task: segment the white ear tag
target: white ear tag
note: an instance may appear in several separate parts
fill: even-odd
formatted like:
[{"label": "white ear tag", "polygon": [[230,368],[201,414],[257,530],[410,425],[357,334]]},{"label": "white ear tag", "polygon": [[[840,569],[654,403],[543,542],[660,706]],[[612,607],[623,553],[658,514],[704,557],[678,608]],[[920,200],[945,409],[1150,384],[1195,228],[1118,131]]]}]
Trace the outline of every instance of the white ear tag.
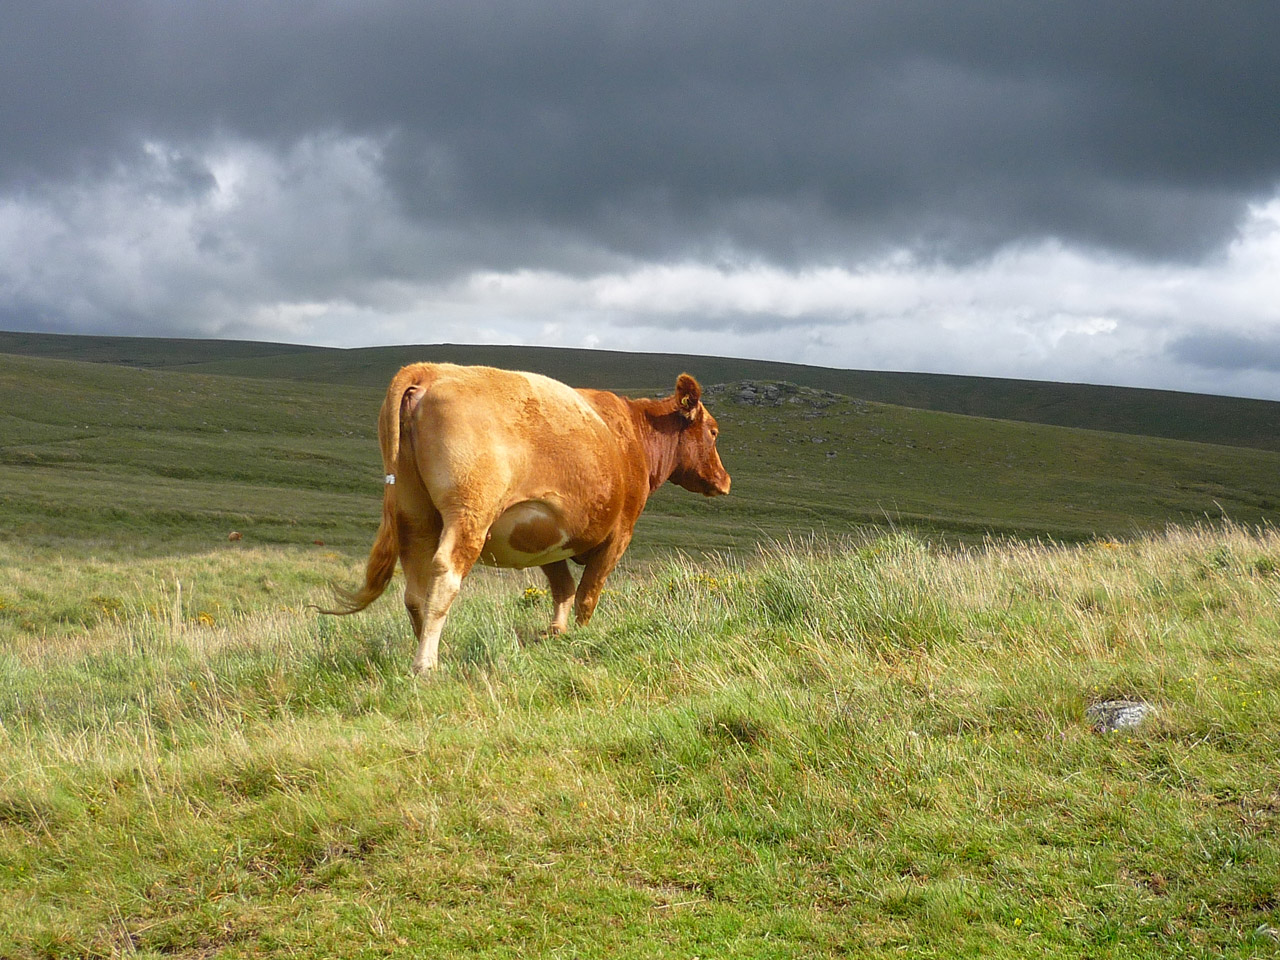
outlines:
[{"label": "white ear tag", "polygon": [[396,481],[396,474],[387,474],[385,477],[385,484],[390,485],[394,485]]}]

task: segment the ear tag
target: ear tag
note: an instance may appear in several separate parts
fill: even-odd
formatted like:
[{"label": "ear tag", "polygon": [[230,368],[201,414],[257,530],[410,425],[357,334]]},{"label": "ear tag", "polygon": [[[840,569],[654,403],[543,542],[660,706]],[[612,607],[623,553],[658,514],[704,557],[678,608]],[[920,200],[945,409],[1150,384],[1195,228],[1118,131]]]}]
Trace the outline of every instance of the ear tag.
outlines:
[{"label": "ear tag", "polygon": [[385,477],[385,485],[394,485],[396,481],[396,474],[387,474]]}]

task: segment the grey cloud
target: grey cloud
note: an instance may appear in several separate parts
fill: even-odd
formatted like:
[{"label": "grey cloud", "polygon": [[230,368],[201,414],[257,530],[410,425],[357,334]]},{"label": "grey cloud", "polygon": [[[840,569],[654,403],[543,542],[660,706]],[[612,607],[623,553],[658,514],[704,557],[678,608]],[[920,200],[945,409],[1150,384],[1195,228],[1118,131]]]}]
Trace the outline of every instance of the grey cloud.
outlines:
[{"label": "grey cloud", "polygon": [[[898,246],[962,261],[1013,242],[1048,236],[1146,258],[1198,259],[1228,240],[1247,203],[1279,185],[1280,6],[1243,2],[1027,3],[719,0],[705,3],[463,2],[171,3],[162,0],[64,1],[6,5],[0,23],[0,184],[65,181],[136,160],[139,141],[152,140],[192,158],[221,137],[242,138],[283,154],[318,133],[369,137],[385,145],[380,171],[407,217],[463,237],[461,263],[490,268],[539,257],[537,265],[560,269],[612,258],[672,259],[733,253],[793,263],[868,255]],[[171,170],[171,183],[200,189],[199,162],[187,178]]]},{"label": "grey cloud", "polygon": [[1242,371],[1280,372],[1280,337],[1251,337],[1225,333],[1195,333],[1178,338],[1169,345],[1168,354],[1177,361],[1192,366],[1215,371],[1237,372]]},{"label": "grey cloud", "polygon": [[713,333],[729,333],[740,336],[749,336],[774,333],[780,334],[801,329],[812,332],[823,328],[843,326],[852,322],[860,322],[863,318],[838,317],[820,313],[807,313],[796,316],[760,311],[724,311],[711,313],[657,312],[638,309],[613,315],[609,321],[619,329],[637,328],[696,331],[700,334]]}]

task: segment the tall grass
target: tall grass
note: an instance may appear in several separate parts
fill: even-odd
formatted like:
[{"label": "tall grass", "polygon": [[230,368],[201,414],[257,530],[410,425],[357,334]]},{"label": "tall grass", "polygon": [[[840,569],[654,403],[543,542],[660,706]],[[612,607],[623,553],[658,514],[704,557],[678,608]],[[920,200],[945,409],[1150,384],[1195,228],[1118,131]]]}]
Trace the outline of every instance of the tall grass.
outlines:
[{"label": "tall grass", "polygon": [[[534,643],[549,611],[528,574],[471,577],[447,629],[442,671],[426,681],[410,679],[407,619],[392,597],[355,619],[318,618],[302,608],[328,577],[346,572],[338,559],[266,550],[197,559],[159,574],[122,565],[49,568],[8,552],[0,615],[0,956],[144,955],[687,956],[941,955],[1252,956],[1275,948],[1267,930],[1280,925],[1280,803],[1274,758],[1280,753],[1280,536],[1228,526],[1179,529],[1125,543],[1003,543],[947,550],[894,530],[849,542],[786,543],[746,560],[664,562],[614,580],[591,627]],[[1143,698],[1158,711],[1141,729],[1108,735],[1092,733],[1084,711],[1093,700]]]}]

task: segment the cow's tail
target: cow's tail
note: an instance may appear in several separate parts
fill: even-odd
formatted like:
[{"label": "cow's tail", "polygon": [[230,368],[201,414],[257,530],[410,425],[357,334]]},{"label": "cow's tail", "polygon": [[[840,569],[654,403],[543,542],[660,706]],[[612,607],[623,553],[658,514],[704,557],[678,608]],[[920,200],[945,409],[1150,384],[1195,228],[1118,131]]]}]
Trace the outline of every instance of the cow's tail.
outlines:
[{"label": "cow's tail", "polygon": [[334,609],[320,609],[323,613],[341,615],[356,613],[366,608],[383,593],[394,574],[400,550],[397,514],[396,481],[402,432],[405,428],[404,405],[411,391],[422,386],[429,377],[425,364],[415,364],[402,368],[391,381],[379,415],[378,430],[385,475],[382,518],[367,561],[364,584],[356,590],[348,590],[334,583],[332,590],[336,605]]}]

